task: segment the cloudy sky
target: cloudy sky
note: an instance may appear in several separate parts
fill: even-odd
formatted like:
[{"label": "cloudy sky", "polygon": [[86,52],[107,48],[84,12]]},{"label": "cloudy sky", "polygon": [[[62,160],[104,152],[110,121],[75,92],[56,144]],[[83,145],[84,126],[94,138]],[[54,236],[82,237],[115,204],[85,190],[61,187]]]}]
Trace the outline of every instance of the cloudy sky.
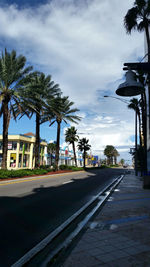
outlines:
[{"label": "cloudy sky", "polygon": [[[95,155],[99,155],[104,158],[102,151],[103,151],[106,145],[113,145],[118,149],[121,158],[128,160],[131,158],[129,154],[129,147],[134,147],[134,112],[128,109],[126,104],[114,98],[104,98],[105,95],[116,97],[115,91],[120,83],[124,81],[123,63],[139,61],[144,57],[144,35],[133,31],[132,35],[127,35],[123,23],[123,19],[128,9],[133,6],[133,0],[120,1],[116,0],[46,0],[42,1],[38,0],[15,0],[0,0],[0,50],[3,51],[5,47],[10,51],[14,48],[18,54],[26,55],[27,63],[33,65],[35,70],[43,71],[46,74],[51,74],[54,81],[60,85],[64,95],[68,95],[71,100],[75,102],[74,106],[80,109],[79,115],[83,118],[77,127],[79,136],[88,138],[92,147],[92,151]],[[26,117],[17,122],[11,121],[9,130],[9,134],[35,132],[35,118],[29,121]],[[56,126],[51,127],[46,123],[41,126],[41,137],[48,141],[56,139]],[[67,125],[62,125],[61,143],[64,144],[64,132]],[[2,121],[1,123],[0,131],[2,131]]]}]

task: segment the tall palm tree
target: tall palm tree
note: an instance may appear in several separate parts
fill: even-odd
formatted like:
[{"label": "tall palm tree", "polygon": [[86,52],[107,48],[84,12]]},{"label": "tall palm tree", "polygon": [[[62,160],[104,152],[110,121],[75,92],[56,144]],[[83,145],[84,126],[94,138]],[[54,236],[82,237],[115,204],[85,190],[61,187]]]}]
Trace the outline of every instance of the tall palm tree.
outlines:
[{"label": "tall palm tree", "polygon": [[142,114],[142,128],[141,132],[142,136],[142,142],[141,153],[143,150],[143,160],[142,158],[143,166],[143,171],[146,171],[147,169],[147,116],[146,103],[145,105],[146,101],[146,97],[145,93],[141,95],[140,105],[142,113],[141,116]]},{"label": "tall palm tree", "polygon": [[79,136],[77,134],[77,128],[76,130],[74,126],[71,126],[73,127],[67,129],[65,135],[65,141],[69,143],[70,144],[72,144],[74,156],[75,166],[77,167],[76,153],[75,150],[75,142],[77,142],[79,138]]},{"label": "tall palm tree", "polygon": [[[149,33],[150,19],[150,0],[135,0],[134,5],[131,9],[129,9],[125,17],[124,18],[124,25],[126,29],[127,33],[131,34],[132,29],[133,30],[136,30],[140,32],[145,31],[147,44],[148,56],[148,61],[150,64],[150,37]],[[150,83],[148,82],[148,103],[150,103]],[[150,74],[148,74],[148,81],[150,80]],[[149,109],[149,119],[150,117],[150,107]]]},{"label": "tall palm tree", "polygon": [[25,68],[26,60],[26,59],[22,54],[17,57],[15,49],[10,54],[5,48],[5,52],[2,55],[0,59],[0,102],[1,100],[0,116],[4,115],[3,116],[3,146],[2,165],[2,169],[6,169],[7,167],[7,162],[8,140],[8,130],[11,117],[12,116],[16,120],[16,116],[14,108],[14,104],[16,104],[19,108],[20,104],[19,103],[21,98],[20,97],[19,91],[23,88],[25,83],[25,79],[29,73],[32,69],[31,65]]},{"label": "tall palm tree", "polygon": [[78,147],[81,152],[83,152],[84,166],[85,169],[85,165],[86,153],[89,149],[90,150],[91,145],[88,144],[89,140],[85,138],[81,138],[83,139],[80,139],[78,143]]},{"label": "tall palm tree", "polygon": [[149,34],[150,18],[150,0],[135,0],[134,5],[131,9],[129,9],[125,17],[124,18],[124,25],[126,29],[127,33],[129,33],[130,34],[132,30],[136,30],[140,32],[145,30],[147,43],[148,49],[148,60],[150,63],[150,38]]},{"label": "tall palm tree", "polygon": [[81,118],[74,114],[80,109],[74,108],[71,107],[74,105],[74,102],[70,101],[68,96],[65,96],[63,97],[59,95],[58,96],[54,98],[51,100],[47,99],[47,103],[46,101],[47,106],[45,107],[44,114],[43,114],[41,122],[44,123],[42,122],[50,121],[50,126],[56,122],[57,124],[57,130],[56,149],[56,155],[55,159],[56,169],[58,170],[59,155],[60,143],[60,135],[61,125],[62,121],[66,123],[66,124],[69,122],[77,123]]},{"label": "tall palm tree", "polygon": [[120,162],[122,166],[124,165],[125,161],[124,159],[121,159]]},{"label": "tall palm tree", "polygon": [[24,91],[24,93],[22,93],[23,98],[22,105],[22,109],[23,111],[21,116],[25,114],[24,111],[26,108],[30,114],[30,118],[34,113],[36,117],[36,131],[35,152],[35,168],[39,167],[40,159],[40,130],[41,118],[42,114],[44,111],[45,102],[47,98],[49,99],[53,99],[56,95],[60,93],[59,85],[54,83],[55,82],[51,80],[51,76],[50,75],[46,76],[45,75],[44,73],[38,72],[34,72],[31,76],[29,82],[26,87]]},{"label": "tall palm tree", "polygon": [[113,155],[115,148],[115,147],[111,145],[107,145],[104,150],[104,154],[107,158],[107,163],[108,165],[113,163],[113,159],[114,153]]},{"label": "tall palm tree", "polygon": [[138,117],[139,123],[139,132],[140,142],[140,146],[142,146],[142,136],[141,127],[142,125],[141,120],[140,107],[140,103],[138,99],[136,98],[134,98],[130,100],[130,105],[129,103],[128,108],[134,110],[136,113]]},{"label": "tall palm tree", "polygon": [[[139,154],[141,151],[142,155],[141,157],[142,159],[143,165],[141,165],[146,172],[147,168],[147,110],[146,99],[146,95],[145,90],[141,95],[141,99],[139,101],[139,106],[141,110],[141,143],[140,141],[141,146],[139,150]],[[147,81],[147,77],[145,77],[144,71],[137,71],[137,77],[139,81],[143,84],[143,87],[145,87]]]},{"label": "tall palm tree", "polygon": [[53,155],[56,151],[56,143],[49,143],[47,146],[47,150],[48,154],[50,154],[51,160],[51,164],[52,166],[53,159]]},{"label": "tall palm tree", "polygon": [[146,167],[146,162],[145,158],[146,158],[145,139],[146,136],[144,136],[144,141],[143,143],[142,132],[142,123],[143,125],[141,118],[141,114],[140,110],[141,106],[143,103],[142,101],[135,98],[134,98],[129,101],[131,102],[128,106],[128,108],[133,109],[136,113],[136,123],[135,125],[137,130],[137,118],[138,116],[139,124],[139,129],[140,145],[138,149],[137,140],[137,133],[135,136],[135,151],[134,155],[135,161],[135,170],[137,175],[137,167],[138,163],[137,163],[138,161],[141,168],[141,174],[144,169],[148,167]]},{"label": "tall palm tree", "polygon": [[114,160],[115,166],[117,163],[117,157],[120,156],[120,155],[115,147],[113,153]]}]

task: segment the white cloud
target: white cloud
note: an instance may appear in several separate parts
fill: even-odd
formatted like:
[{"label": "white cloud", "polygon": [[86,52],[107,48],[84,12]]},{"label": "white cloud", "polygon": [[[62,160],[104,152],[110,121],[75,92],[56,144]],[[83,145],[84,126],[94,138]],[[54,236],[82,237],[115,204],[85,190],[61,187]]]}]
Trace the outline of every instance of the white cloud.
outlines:
[{"label": "white cloud", "polygon": [[76,106],[81,110],[79,115],[83,118],[78,127],[79,131],[85,133],[92,146],[93,150],[103,148],[106,144],[123,145],[134,145],[129,139],[134,132],[133,112],[127,110],[124,104],[116,100],[108,99],[104,101],[100,98],[106,90],[113,94],[123,75],[122,67],[124,62],[135,61],[144,55],[144,39],[143,35],[135,32],[130,36],[126,35],[123,23],[123,19],[128,9],[133,6],[133,0],[128,0],[124,1],[114,0],[70,1],[68,4],[68,0],[58,1],[53,0],[46,4],[33,9],[19,9],[15,6],[0,7],[0,37],[5,40],[5,44],[0,44],[3,49],[6,43],[7,48],[15,48],[18,52],[26,55],[29,62],[42,71],[52,74],[53,79],[60,85],[65,95],[69,95],[70,99],[74,101]]}]

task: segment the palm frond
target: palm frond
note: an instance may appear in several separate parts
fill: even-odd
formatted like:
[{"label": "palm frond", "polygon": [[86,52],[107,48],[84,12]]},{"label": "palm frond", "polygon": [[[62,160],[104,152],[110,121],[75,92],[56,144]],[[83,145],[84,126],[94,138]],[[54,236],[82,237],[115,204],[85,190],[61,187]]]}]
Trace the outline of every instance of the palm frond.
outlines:
[{"label": "palm frond", "polygon": [[52,122],[51,122],[49,126],[51,126],[57,121],[55,120]]},{"label": "palm frond", "polygon": [[137,21],[138,11],[137,7],[132,7],[134,8],[129,9],[125,17],[124,18],[124,25],[127,32],[128,33],[130,34],[132,30],[132,29],[136,29],[137,25]]}]

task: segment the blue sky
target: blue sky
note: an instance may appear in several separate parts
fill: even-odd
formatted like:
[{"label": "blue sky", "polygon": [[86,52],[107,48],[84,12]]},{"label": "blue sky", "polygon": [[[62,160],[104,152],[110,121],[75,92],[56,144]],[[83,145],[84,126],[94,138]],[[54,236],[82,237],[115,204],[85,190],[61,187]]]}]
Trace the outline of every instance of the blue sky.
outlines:
[{"label": "blue sky", "polygon": [[[126,159],[131,159],[129,153],[129,148],[134,146],[134,111],[128,110],[127,105],[116,99],[108,98],[104,98],[103,95],[116,96],[115,91],[120,83],[124,81],[123,63],[137,61],[144,56],[144,35],[135,32],[131,35],[126,34],[123,24],[123,19],[128,9],[132,7],[134,1],[130,0],[122,1],[121,6],[119,0],[84,0],[76,1],[72,0],[30,1],[19,0],[13,1],[0,1],[0,51],[4,50],[5,46],[9,51],[15,49],[18,55],[22,54],[26,56],[28,65],[32,64],[35,70],[43,71],[46,74],[51,74],[54,81],[59,84],[64,95],[68,95],[70,99],[75,102],[74,106],[81,110],[78,114],[82,117],[82,121],[76,126],[80,137],[87,137],[92,147],[92,152],[103,157],[103,151],[106,145],[114,145],[118,149],[120,156]],[[30,121],[25,117],[15,123],[12,119],[10,124],[9,133],[13,134],[18,133],[35,132],[35,118],[33,117]],[[56,139],[56,126],[49,127],[48,123],[41,125],[41,137],[48,141]],[[64,132],[67,126],[62,123],[61,144],[64,144]],[[2,120],[1,122],[0,131],[2,131]]]}]

